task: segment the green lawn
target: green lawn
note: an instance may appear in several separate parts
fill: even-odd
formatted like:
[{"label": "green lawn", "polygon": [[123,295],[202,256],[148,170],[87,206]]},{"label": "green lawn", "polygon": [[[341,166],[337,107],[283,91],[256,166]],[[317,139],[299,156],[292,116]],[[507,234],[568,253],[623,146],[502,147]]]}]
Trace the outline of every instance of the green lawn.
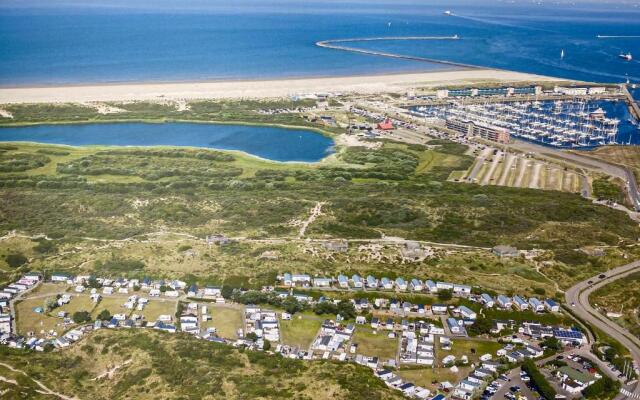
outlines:
[{"label": "green lawn", "polygon": [[56,315],[58,311],[65,311],[71,316],[76,312],[81,311],[85,311],[92,312],[95,306],[95,303],[93,303],[89,296],[84,294],[72,294],[71,297],[71,301],[67,304],[57,308],[52,311],[51,314]]},{"label": "green lawn", "polygon": [[296,346],[302,349],[308,348],[315,337],[322,323],[323,319],[312,313],[297,313],[289,321],[281,320],[280,325],[282,338],[282,342],[287,345]]},{"label": "green lawn", "polygon": [[471,369],[468,367],[460,367],[458,372],[454,373],[448,368],[417,368],[401,369],[396,373],[405,380],[413,383],[418,386],[426,388],[432,391],[436,391],[439,383],[446,381],[454,384],[466,376],[467,376]]},{"label": "green lawn", "polygon": [[358,326],[351,342],[358,344],[357,353],[368,356],[376,356],[383,360],[391,359],[395,359],[398,347],[398,338],[391,339],[387,336],[388,332],[381,330],[376,334],[373,333],[371,329],[360,326]]},{"label": "green lawn", "polygon": [[142,312],[136,310],[134,313],[141,314],[144,316],[145,321],[150,322],[155,322],[160,315],[169,315],[174,316],[176,312],[176,300],[160,299],[151,299],[144,308]]},{"label": "green lawn", "polygon": [[46,298],[38,298],[36,299],[28,299],[20,302],[16,305],[17,327],[17,333],[25,335],[29,332],[33,332],[38,336],[42,331],[47,332],[53,329],[59,334],[63,332],[62,319],[47,315],[34,312],[33,308],[40,307],[44,308]]},{"label": "green lawn", "polygon": [[243,318],[241,309],[231,306],[211,305],[207,305],[208,311],[208,315],[212,317],[212,319],[203,324],[203,327],[215,327],[218,336],[228,339],[237,339],[237,333],[238,329],[243,328]]},{"label": "green lawn", "polygon": [[503,345],[497,342],[480,340],[466,339],[452,339],[452,347],[450,351],[438,350],[438,361],[441,361],[446,355],[452,355],[456,357],[456,361],[460,360],[463,355],[468,356],[469,363],[473,363],[478,361],[480,356],[488,353],[495,357],[497,350],[501,349]]},{"label": "green lawn", "polygon": [[132,310],[127,309],[122,305],[128,300],[124,297],[103,297],[101,300],[93,310],[92,314],[92,318],[96,318],[98,314],[104,310],[108,310],[111,315],[119,314],[123,314],[130,315]]}]

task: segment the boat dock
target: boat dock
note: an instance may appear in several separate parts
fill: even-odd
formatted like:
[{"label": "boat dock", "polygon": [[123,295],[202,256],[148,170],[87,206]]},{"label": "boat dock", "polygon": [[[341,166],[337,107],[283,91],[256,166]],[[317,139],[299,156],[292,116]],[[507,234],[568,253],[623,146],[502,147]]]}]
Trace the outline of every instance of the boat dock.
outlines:
[{"label": "boat dock", "polygon": [[629,106],[629,109],[631,113],[636,119],[636,120],[640,121],[640,107],[629,91],[627,85],[623,84],[621,85],[621,89],[622,93],[626,96]]}]

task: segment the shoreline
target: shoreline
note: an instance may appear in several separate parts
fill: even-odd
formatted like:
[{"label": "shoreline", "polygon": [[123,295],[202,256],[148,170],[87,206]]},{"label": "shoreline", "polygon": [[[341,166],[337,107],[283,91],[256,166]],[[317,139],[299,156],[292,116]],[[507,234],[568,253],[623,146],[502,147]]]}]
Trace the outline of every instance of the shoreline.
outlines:
[{"label": "shoreline", "polygon": [[357,94],[392,93],[402,93],[417,87],[432,87],[453,84],[487,81],[522,82],[541,82],[556,81],[561,79],[550,77],[504,70],[488,69],[458,69],[427,72],[348,76],[303,78],[291,78],[260,80],[230,80],[195,82],[104,84],[73,85],[69,86],[0,88],[0,104],[43,103],[78,103],[144,101],[237,99],[252,99],[281,98],[314,93],[353,93]]}]

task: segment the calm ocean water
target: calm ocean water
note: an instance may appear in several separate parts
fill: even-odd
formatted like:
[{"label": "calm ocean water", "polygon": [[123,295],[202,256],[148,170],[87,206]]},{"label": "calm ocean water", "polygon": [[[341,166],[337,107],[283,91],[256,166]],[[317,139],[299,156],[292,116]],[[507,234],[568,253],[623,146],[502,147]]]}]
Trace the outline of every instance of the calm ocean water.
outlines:
[{"label": "calm ocean water", "polygon": [[333,152],[333,140],[312,131],[253,126],[180,123],[147,124],[143,123],[105,123],[103,124],[43,125],[22,127],[0,128],[0,141],[26,141],[77,146],[96,145],[135,146],[185,146],[211,148],[226,150],[240,150],[264,158],[277,161],[290,161],[313,162],[320,160]]},{"label": "calm ocean water", "polygon": [[[54,6],[60,1],[7,0],[0,3],[0,86],[98,82],[164,81],[362,74],[443,69],[441,65],[346,53],[314,46],[316,41],[329,39],[382,36],[459,35],[464,39],[456,42],[369,42],[368,48],[459,62],[590,81],[622,82],[628,77],[633,81],[640,81],[640,9],[611,6],[506,5],[501,3],[484,6],[448,2],[441,6],[410,0],[395,2],[294,2],[285,0],[269,3],[241,0],[238,7],[211,7],[208,2],[185,0],[179,14],[161,0],[157,2],[105,0],[106,7],[67,6],[75,1],[65,1],[66,7]],[[630,51],[636,58],[630,62],[622,61],[617,55]],[[596,35],[638,36],[634,38],[596,39]],[[449,8],[457,15],[448,17],[442,14]],[[127,8],[130,3],[139,5],[134,9]],[[563,48],[567,57],[559,59]]]}]

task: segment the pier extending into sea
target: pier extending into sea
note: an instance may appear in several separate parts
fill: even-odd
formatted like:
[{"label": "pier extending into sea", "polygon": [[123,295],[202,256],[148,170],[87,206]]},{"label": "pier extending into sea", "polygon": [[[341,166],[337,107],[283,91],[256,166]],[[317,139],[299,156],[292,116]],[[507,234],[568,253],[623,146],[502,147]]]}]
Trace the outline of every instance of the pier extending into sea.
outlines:
[{"label": "pier extending into sea", "polygon": [[412,36],[400,37],[396,36],[384,37],[356,38],[338,39],[319,41],[315,43],[319,47],[356,53],[370,55],[392,58],[433,63],[471,69],[481,69],[485,67],[475,65],[449,61],[424,57],[407,55],[400,54],[381,51],[364,49],[342,45],[341,43],[368,42],[379,41],[413,41],[460,40],[460,36],[455,35],[453,36]]},{"label": "pier extending into sea", "polygon": [[622,84],[621,87],[622,93],[626,96],[628,104],[629,104],[629,109],[631,113],[636,119],[636,120],[640,121],[640,107],[629,91],[627,85]]}]

